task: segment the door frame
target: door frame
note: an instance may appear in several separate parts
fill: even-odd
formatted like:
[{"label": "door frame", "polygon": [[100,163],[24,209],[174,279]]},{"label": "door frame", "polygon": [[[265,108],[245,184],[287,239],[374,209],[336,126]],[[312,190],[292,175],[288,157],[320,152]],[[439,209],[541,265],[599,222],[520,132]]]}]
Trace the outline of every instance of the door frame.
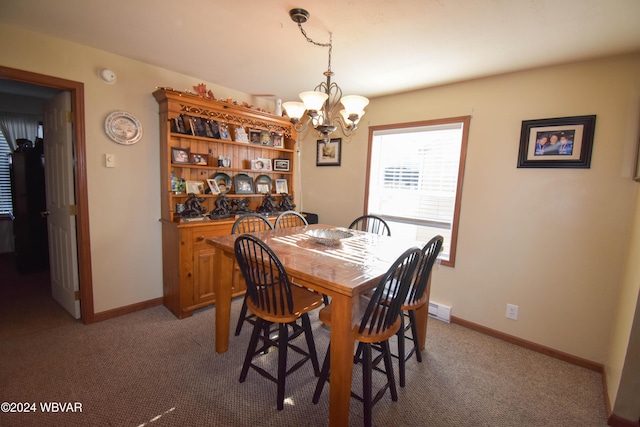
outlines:
[{"label": "door frame", "polygon": [[81,304],[81,319],[86,324],[95,322],[95,318],[93,298],[92,273],[91,262],[87,178],[84,95],[84,87],[83,83],[31,72],[0,66],[0,78],[12,80],[54,88],[70,92],[72,105],[73,135],[73,150],[75,162],[74,173],[74,179],[76,211],[76,232],[78,264],[79,289]]}]

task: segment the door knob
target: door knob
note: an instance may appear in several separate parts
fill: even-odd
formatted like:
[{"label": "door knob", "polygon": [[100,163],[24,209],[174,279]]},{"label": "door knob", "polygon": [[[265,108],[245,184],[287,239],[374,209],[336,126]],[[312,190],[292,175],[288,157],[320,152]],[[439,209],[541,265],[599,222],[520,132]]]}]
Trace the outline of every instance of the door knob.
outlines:
[{"label": "door knob", "polygon": [[41,211],[40,214],[42,218],[46,218],[50,213],[49,211]]}]

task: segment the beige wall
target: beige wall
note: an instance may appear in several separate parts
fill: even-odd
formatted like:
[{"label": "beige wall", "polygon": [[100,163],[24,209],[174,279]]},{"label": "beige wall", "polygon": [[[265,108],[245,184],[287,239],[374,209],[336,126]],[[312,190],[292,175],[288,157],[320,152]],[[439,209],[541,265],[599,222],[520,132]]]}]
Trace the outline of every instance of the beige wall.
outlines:
[{"label": "beige wall", "polygon": [[631,241],[626,259],[626,268],[619,295],[617,308],[614,318],[615,323],[611,343],[611,349],[607,362],[607,383],[611,400],[615,401],[614,412],[619,416],[629,420],[640,420],[640,261],[640,204],[640,183],[636,193],[636,202],[634,214],[634,221],[631,233]]},{"label": "beige wall", "polygon": [[[98,50],[6,26],[0,25],[0,65],[80,82],[84,83],[85,95],[87,168],[94,302],[95,313],[144,301],[162,296],[161,241],[159,187],[159,140],[158,106],[152,94],[156,86],[165,86],[184,91],[199,83],[204,83],[220,98],[230,97],[269,108],[269,102],[252,99],[248,95],[188,76],[172,72]],[[117,110],[124,110],[135,115],[143,124],[143,138],[135,146],[121,146],[111,141],[104,133],[104,120],[108,114]],[[117,75],[117,81],[114,85],[103,84],[96,73],[103,67],[110,67]],[[111,169],[104,166],[105,153],[116,155],[116,167]]]},{"label": "beige wall", "polygon": [[[455,268],[441,267],[434,273],[433,300],[452,306],[454,316],[599,363],[606,362],[627,250],[637,183],[631,180],[638,125],[640,92],[640,54],[518,73],[372,99],[361,128],[351,140],[343,140],[342,167],[315,167],[315,136],[308,132],[301,145],[304,210],[319,213],[320,222],[344,225],[363,211],[368,126],[465,115],[472,115],[469,139],[456,264]],[[588,114],[597,114],[591,169],[516,169],[521,122],[525,120]],[[505,318],[506,303],[519,305],[519,320],[513,321]]]},{"label": "beige wall", "polygon": [[[605,365],[610,398],[615,402],[638,296],[638,245],[628,254],[633,220],[640,215],[638,183],[632,181],[640,113],[640,54],[510,74],[373,99],[358,132],[350,139],[343,139],[342,167],[315,167],[315,135],[307,130],[301,143],[304,210],[319,214],[320,222],[344,226],[363,212],[368,133],[367,126],[467,115],[472,115],[463,192],[456,268],[440,267],[434,272],[432,300],[453,306],[452,315],[518,337]],[[522,120],[558,117],[597,114],[591,169],[518,169],[516,165]],[[505,318],[506,303],[519,305],[519,318],[516,322]],[[624,377],[637,386],[640,373],[625,371]]]}]

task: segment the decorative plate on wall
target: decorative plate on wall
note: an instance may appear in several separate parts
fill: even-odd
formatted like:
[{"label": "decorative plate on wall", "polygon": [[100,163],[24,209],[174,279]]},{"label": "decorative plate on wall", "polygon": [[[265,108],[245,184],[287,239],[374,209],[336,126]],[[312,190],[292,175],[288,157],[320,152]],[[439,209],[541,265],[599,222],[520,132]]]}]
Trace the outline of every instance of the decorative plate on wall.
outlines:
[{"label": "decorative plate on wall", "polygon": [[131,145],[136,143],[141,139],[143,131],[140,121],[133,115],[124,111],[115,111],[107,116],[105,120],[105,132],[114,142],[125,145]]}]

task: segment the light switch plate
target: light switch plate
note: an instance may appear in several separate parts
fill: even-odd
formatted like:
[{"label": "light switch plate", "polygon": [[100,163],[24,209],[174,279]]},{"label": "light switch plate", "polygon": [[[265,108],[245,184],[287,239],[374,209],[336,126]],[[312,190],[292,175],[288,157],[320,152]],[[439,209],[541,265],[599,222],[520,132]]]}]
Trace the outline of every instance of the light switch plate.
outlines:
[{"label": "light switch plate", "polygon": [[115,166],[115,155],[111,154],[105,154],[105,166],[108,168],[114,168]]}]

